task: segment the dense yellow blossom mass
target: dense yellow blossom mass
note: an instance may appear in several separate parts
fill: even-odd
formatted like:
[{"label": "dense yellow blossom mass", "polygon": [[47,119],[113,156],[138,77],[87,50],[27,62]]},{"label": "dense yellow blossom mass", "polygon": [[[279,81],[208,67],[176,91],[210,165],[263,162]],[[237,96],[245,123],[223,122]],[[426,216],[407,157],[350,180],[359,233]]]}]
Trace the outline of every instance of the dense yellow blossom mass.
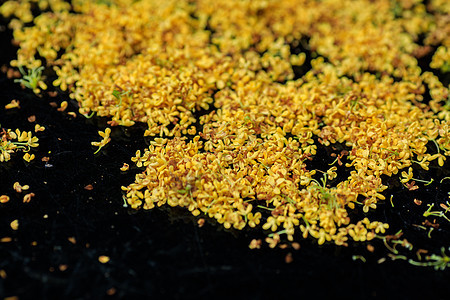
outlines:
[{"label": "dense yellow blossom mass", "polygon": [[[13,18],[10,25],[14,30],[14,39],[20,47],[12,66],[35,71],[42,66],[55,72],[57,79],[52,83],[79,102],[81,115],[110,116],[113,125],[131,126],[139,121],[149,125],[144,135],[154,137],[149,148],[137,151],[132,161],[143,170],[130,185],[122,187],[130,207],[149,209],[163,205],[186,207],[195,216],[205,214],[227,228],[261,227],[293,240],[295,232],[316,238],[319,244],[329,241],[345,246],[350,236],[354,241],[367,241],[384,232],[389,225],[367,219],[350,221],[349,210],[361,202],[364,213],[375,208],[388,187],[381,178],[401,173],[404,185],[413,178],[413,168],[427,169],[434,160],[442,167],[450,153],[450,90],[433,72],[421,70],[417,61],[436,47],[429,68],[441,73],[450,72],[450,1],[430,0],[427,6],[418,0],[389,1],[349,0],[308,1],[304,0],[166,0],[125,0],[93,1],[24,0],[6,2],[0,9],[2,15]],[[335,163],[320,170],[308,169],[309,161],[314,160],[319,143],[328,147],[340,146]],[[45,78],[37,72],[30,87],[45,89]],[[336,179],[345,168],[350,169],[348,178]],[[42,12],[34,17],[29,10],[37,6]],[[423,101],[428,92],[431,100]]]}]

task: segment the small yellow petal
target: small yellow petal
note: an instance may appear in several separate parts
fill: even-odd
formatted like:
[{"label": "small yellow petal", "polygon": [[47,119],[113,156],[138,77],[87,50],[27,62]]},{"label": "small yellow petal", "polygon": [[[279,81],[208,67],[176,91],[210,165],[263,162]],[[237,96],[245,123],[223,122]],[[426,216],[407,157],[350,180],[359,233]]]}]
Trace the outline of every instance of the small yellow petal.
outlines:
[{"label": "small yellow petal", "polygon": [[110,261],[110,257],[103,255],[102,255],[98,257],[99,262],[104,264]]},{"label": "small yellow petal", "polygon": [[16,219],[17,220],[13,220],[10,224],[10,227],[14,230],[18,230],[19,225],[19,221]]},{"label": "small yellow petal", "polygon": [[122,167],[119,169],[122,171],[127,171],[129,169],[129,165],[125,163],[124,163]]}]

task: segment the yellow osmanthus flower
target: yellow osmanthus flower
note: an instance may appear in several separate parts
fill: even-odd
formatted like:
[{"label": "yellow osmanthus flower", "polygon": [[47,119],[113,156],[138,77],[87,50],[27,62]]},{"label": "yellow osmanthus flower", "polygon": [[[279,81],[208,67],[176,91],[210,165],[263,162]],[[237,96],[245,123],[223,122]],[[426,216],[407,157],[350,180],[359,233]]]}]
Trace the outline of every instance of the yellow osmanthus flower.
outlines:
[{"label": "yellow osmanthus flower", "polygon": [[33,154],[30,155],[28,152],[24,154],[23,158],[25,161],[30,162],[35,159],[35,155]]},{"label": "yellow osmanthus flower", "polygon": [[275,233],[272,237],[267,237],[265,240],[269,245],[270,248],[274,248],[278,245],[281,240],[280,235]]},{"label": "yellow osmanthus flower", "polygon": [[32,197],[36,196],[35,195],[34,193],[29,193],[25,195],[24,195],[23,199],[23,203],[28,203],[30,202]]},{"label": "yellow osmanthus flower", "polygon": [[331,168],[327,170],[328,180],[332,180],[336,178],[337,176],[337,172],[336,174],[337,168],[338,167],[334,166],[332,167]]},{"label": "yellow osmanthus flower", "polygon": [[5,203],[9,202],[10,198],[8,195],[0,195],[0,203]]},{"label": "yellow osmanthus flower", "polygon": [[262,241],[260,240],[254,239],[250,242],[249,247],[251,249],[260,249],[261,247]]},{"label": "yellow osmanthus flower", "polygon": [[273,231],[276,231],[278,226],[279,226],[279,223],[275,217],[269,216],[265,224],[261,227],[265,230],[271,229],[269,230]]},{"label": "yellow osmanthus flower", "polygon": [[9,104],[5,105],[5,109],[7,109],[20,108],[20,104],[19,106],[20,102],[19,101],[14,99],[15,100],[12,100]]},{"label": "yellow osmanthus flower", "polygon": [[15,220],[13,220],[10,224],[11,229],[16,230],[18,230],[19,226],[19,222],[16,218]]},{"label": "yellow osmanthus flower", "polygon": [[110,128],[106,128],[104,132],[100,131],[98,131],[98,133],[103,139],[99,142],[92,142],[90,143],[94,146],[100,147],[93,153],[95,154],[99,152],[106,144],[110,142],[111,138],[110,137],[111,130]]},{"label": "yellow osmanthus flower", "polygon": [[36,124],[35,127],[35,132],[41,132],[45,130],[45,127],[38,124]]},{"label": "yellow osmanthus flower", "polygon": [[404,171],[402,171],[401,176],[402,174],[402,179],[400,181],[403,183],[405,183],[411,180],[413,176],[413,171],[412,167],[409,167],[408,169],[408,173],[407,173]]},{"label": "yellow osmanthus flower", "polygon": [[66,101],[62,101],[60,106],[61,107],[56,110],[60,111],[61,111],[61,112],[66,110],[68,106],[68,102]]},{"label": "yellow osmanthus flower", "polygon": [[32,132],[30,131],[27,132],[16,129],[13,133],[13,131],[8,130],[8,134],[10,139],[17,139],[18,142],[15,143],[15,145],[20,146],[24,146],[28,147],[28,149],[31,147],[37,147],[38,145],[38,138],[34,136],[32,136]]},{"label": "yellow osmanthus flower", "polygon": [[21,193],[23,191],[25,191],[29,189],[29,185],[22,185],[18,182],[16,182],[13,184],[13,188],[16,192]]}]

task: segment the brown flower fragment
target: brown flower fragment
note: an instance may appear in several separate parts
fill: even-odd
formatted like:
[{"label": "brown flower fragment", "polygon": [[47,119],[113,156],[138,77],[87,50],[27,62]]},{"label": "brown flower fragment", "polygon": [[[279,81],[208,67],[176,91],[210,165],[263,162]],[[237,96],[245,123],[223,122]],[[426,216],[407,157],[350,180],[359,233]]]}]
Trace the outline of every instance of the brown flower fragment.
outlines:
[{"label": "brown flower fragment", "polygon": [[293,262],[294,258],[293,260],[293,256],[291,252],[290,252],[286,254],[285,259],[285,263],[289,264]]},{"label": "brown flower fragment", "polygon": [[415,182],[414,180],[409,183],[408,182],[404,183],[405,185],[408,189],[408,190],[413,191],[419,189],[419,188],[416,184],[415,186]]},{"label": "brown flower fragment", "polygon": [[423,260],[421,258],[421,254],[426,254],[430,251],[423,249],[418,249],[416,252],[416,256],[418,257],[419,261]]},{"label": "brown flower fragment", "polygon": [[110,296],[114,296],[112,295],[116,294],[117,290],[113,287],[109,288],[106,292],[107,295]]},{"label": "brown flower fragment", "polygon": [[68,265],[64,264],[62,264],[58,266],[59,270],[62,272],[66,271],[68,269]]},{"label": "brown flower fragment", "polygon": [[428,219],[424,219],[426,220],[422,222],[422,225],[428,226],[436,229],[439,228],[440,224],[439,226],[439,223],[435,223],[435,219],[434,222],[430,222]]},{"label": "brown flower fragment", "polygon": [[297,242],[293,242],[291,245],[294,250],[299,250],[300,248],[300,244]]}]

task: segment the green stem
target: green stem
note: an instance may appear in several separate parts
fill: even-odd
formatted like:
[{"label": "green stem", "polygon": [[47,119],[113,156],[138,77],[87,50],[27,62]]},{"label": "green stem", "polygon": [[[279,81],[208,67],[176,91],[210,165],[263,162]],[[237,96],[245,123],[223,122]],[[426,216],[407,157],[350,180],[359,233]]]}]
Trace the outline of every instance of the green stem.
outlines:
[{"label": "green stem", "polygon": [[94,155],[98,153],[103,147],[104,146],[100,146],[94,153]]},{"label": "green stem", "polygon": [[440,153],[440,148],[437,142],[433,139],[432,141],[433,141],[437,148],[437,151],[439,155]]},{"label": "green stem", "polygon": [[276,234],[280,235],[288,232],[287,231],[286,229],[273,233],[272,233],[267,236],[272,237]]},{"label": "green stem", "polygon": [[258,208],[267,209],[265,210],[273,211],[274,209],[275,208],[270,208],[259,205],[257,205]]},{"label": "green stem", "polygon": [[410,179],[418,182],[426,183],[425,184],[425,186],[427,186],[431,184],[434,180],[432,177],[430,181],[427,181],[423,180],[412,178]]},{"label": "green stem", "polygon": [[87,115],[83,114],[84,117],[88,119],[92,118],[95,113],[93,110],[90,115]]}]

